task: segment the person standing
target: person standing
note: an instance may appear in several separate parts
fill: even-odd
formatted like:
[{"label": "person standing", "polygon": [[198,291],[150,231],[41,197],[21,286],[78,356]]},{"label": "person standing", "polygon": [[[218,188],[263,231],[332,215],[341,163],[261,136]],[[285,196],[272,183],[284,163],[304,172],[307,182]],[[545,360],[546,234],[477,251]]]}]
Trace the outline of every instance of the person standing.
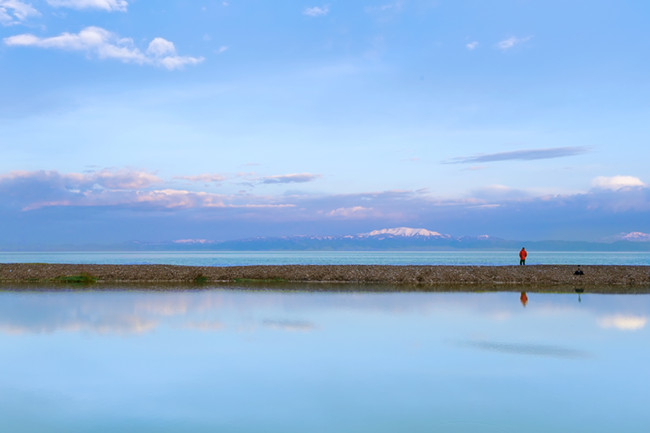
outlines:
[{"label": "person standing", "polygon": [[520,265],[525,265],[525,261],[527,256],[527,253],[524,247],[523,246],[519,253],[520,261]]}]

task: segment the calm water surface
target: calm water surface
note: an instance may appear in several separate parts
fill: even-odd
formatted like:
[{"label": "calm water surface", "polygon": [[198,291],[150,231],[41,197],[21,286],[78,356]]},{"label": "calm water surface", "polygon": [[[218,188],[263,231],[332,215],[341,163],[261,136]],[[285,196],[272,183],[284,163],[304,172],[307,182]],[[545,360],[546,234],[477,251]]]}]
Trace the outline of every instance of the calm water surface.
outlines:
[{"label": "calm water surface", "polygon": [[[210,266],[266,265],[309,264],[321,265],[340,264],[418,265],[519,265],[518,251],[511,251],[247,251],[222,251],[180,252],[176,251],[98,252],[0,252],[0,263],[70,263],[93,264],[160,264]],[[526,264],[613,265],[650,265],[650,252],[574,252],[530,251]]]},{"label": "calm water surface", "polygon": [[226,289],[193,291],[0,291],[0,431],[17,432],[532,432],[650,432],[650,331],[647,323],[650,312],[650,295],[528,294],[525,307],[520,293],[359,293]]}]

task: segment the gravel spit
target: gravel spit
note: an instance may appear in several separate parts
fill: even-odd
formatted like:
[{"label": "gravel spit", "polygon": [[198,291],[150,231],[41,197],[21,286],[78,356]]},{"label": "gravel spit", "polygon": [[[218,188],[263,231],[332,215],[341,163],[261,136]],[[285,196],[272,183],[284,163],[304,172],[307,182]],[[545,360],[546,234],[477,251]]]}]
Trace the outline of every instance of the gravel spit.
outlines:
[{"label": "gravel spit", "polygon": [[97,283],[191,283],[195,284],[296,282],[307,283],[380,283],[385,285],[448,286],[499,286],[512,291],[516,286],[531,287],[536,286],[590,288],[594,287],[618,289],[614,291],[650,292],[650,266],[581,266],[584,275],[574,275],[575,266],[565,265],[491,266],[397,266],[375,265],[294,265],[217,267],[161,265],[91,265],[69,264],[0,264],[0,283],[60,283],[69,281],[71,277],[85,275],[90,280]]}]

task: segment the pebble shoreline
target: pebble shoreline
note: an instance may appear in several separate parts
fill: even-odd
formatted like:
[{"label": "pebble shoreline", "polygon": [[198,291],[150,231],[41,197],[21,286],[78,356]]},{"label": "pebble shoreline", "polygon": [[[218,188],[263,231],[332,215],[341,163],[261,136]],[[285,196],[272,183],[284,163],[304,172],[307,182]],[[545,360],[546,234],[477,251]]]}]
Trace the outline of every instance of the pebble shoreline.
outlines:
[{"label": "pebble shoreline", "polygon": [[582,266],[585,275],[574,275],[575,266],[565,265],[493,266],[404,266],[368,265],[294,265],[215,267],[162,265],[103,265],[59,264],[20,264],[0,264],[0,283],[4,285],[14,283],[61,283],[71,276],[86,275],[95,283],[187,283],[191,284],[266,283],[282,282],[291,283],[340,283],[359,284],[370,283],[401,286],[407,285],[438,287],[501,287],[505,290],[514,290],[518,287],[577,288],[591,291],[643,293],[650,293],[650,266]]}]

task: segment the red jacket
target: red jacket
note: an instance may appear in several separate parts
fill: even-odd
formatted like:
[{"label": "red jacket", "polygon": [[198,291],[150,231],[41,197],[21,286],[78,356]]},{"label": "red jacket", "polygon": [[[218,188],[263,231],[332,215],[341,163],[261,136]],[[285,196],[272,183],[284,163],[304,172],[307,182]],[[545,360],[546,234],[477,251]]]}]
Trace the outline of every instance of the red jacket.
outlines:
[{"label": "red jacket", "polygon": [[525,260],[526,256],[527,258],[527,253],[523,247],[519,254],[519,256],[521,260]]}]

